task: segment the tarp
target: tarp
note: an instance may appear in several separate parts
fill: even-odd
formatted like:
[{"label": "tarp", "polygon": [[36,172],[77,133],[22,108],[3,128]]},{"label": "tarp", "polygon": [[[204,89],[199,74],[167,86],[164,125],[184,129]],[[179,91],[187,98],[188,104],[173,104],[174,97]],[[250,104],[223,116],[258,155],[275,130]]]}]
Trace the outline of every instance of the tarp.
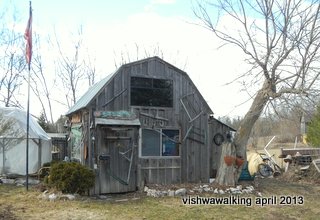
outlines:
[{"label": "tarp", "polygon": [[[27,127],[27,116],[26,112],[20,109],[14,108],[0,107],[0,174],[13,174],[26,175],[26,149]],[[29,173],[36,173],[45,162],[50,162],[52,157],[51,152],[51,139],[36,121],[33,117],[30,117],[29,124]],[[7,128],[2,127],[6,124]]]}]

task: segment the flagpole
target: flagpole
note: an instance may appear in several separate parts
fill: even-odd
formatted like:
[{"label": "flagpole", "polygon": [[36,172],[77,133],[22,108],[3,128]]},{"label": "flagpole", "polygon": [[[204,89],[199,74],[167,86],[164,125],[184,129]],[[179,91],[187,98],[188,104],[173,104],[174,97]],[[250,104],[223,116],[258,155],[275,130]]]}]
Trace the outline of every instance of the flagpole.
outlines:
[{"label": "flagpole", "polygon": [[26,48],[26,57],[28,69],[28,83],[27,102],[27,130],[26,149],[26,189],[28,192],[29,180],[29,132],[30,110],[30,68],[31,64],[32,48],[32,10],[31,1],[29,1],[29,18],[28,23],[24,36],[27,41]]},{"label": "flagpole", "polygon": [[28,191],[28,179],[29,173],[28,175],[29,159],[29,123],[30,119],[29,114],[30,108],[29,110],[30,104],[30,67],[29,65],[28,72],[28,86],[27,109],[27,135],[26,152],[26,190]]}]

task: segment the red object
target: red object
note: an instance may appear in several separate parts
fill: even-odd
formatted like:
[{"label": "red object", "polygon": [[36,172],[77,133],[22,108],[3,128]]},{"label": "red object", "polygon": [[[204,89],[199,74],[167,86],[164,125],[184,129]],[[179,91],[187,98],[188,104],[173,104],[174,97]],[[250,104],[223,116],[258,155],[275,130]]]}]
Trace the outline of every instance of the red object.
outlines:
[{"label": "red object", "polygon": [[32,53],[32,11],[31,2],[30,0],[29,14],[29,18],[27,26],[24,35],[25,40],[26,38],[26,61],[28,65],[28,69],[30,72],[30,68]]},{"label": "red object", "polygon": [[244,159],[237,157],[236,160],[236,164],[239,168],[242,164],[243,166],[244,160]]},{"label": "red object", "polygon": [[225,155],[224,160],[228,167],[229,166],[230,166],[234,163],[235,159],[234,157],[230,156],[226,156]]}]

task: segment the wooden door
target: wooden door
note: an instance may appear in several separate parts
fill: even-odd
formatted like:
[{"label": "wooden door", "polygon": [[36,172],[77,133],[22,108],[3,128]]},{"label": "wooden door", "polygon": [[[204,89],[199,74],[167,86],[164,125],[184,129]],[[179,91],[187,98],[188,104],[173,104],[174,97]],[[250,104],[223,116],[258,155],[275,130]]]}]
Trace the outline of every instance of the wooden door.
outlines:
[{"label": "wooden door", "polygon": [[102,137],[100,149],[99,159],[100,173],[100,194],[109,193],[116,193],[134,191],[136,190],[136,169],[137,141],[138,135],[137,128],[131,127],[104,127],[102,133]]}]

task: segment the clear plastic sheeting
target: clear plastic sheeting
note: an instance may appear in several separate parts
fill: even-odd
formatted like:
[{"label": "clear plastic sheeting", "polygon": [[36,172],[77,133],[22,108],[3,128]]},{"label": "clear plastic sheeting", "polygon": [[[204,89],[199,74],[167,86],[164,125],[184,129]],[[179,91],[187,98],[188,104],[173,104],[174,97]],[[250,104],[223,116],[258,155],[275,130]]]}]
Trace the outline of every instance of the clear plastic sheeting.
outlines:
[{"label": "clear plastic sheeting", "polygon": [[71,146],[72,150],[71,154],[73,160],[74,159],[81,161],[81,147],[83,143],[81,141],[82,129],[81,124],[76,124],[71,127],[71,135],[70,133],[71,139]]},{"label": "clear plastic sheeting", "polygon": [[[26,175],[26,152],[27,130],[27,115],[25,111],[16,108],[0,107],[0,174],[11,174]],[[36,121],[33,117],[29,117],[29,166],[28,173],[36,173],[45,162],[50,162],[52,157],[51,152],[51,139]]]}]

